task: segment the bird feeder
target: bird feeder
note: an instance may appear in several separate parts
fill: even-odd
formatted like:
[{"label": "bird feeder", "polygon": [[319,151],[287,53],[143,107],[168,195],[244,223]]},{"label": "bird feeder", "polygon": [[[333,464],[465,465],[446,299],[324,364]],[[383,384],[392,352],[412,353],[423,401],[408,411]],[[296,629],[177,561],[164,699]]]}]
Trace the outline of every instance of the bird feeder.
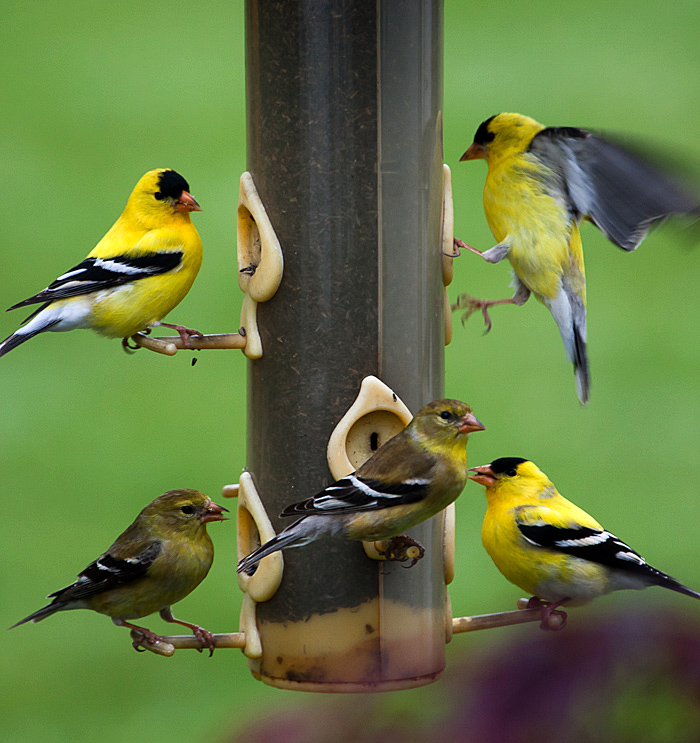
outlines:
[{"label": "bird feeder", "polygon": [[[238,265],[241,288],[247,291],[243,312],[248,361],[247,466],[239,487],[226,488],[224,495],[239,495],[239,553],[242,557],[289,523],[277,517],[286,505],[320,491],[333,480],[346,475],[410,420],[410,412],[444,395],[444,347],[451,331],[445,288],[451,279],[453,245],[451,192],[442,149],[442,0],[408,3],[397,0],[330,0],[323,2],[247,0],[246,17],[247,166],[238,213]],[[243,647],[253,674],[267,684],[288,689],[355,692],[404,689],[435,681],[445,666],[445,646],[454,632],[539,619],[541,611],[530,609],[491,616],[452,619],[446,588],[453,575],[454,512],[451,508],[410,531],[426,553],[413,567],[382,559],[384,545],[328,540],[273,555],[253,576],[239,576],[244,595],[240,632],[216,636],[218,647]],[[276,269],[276,291],[253,292],[259,271]],[[176,646],[193,647],[192,638],[166,638],[162,652]],[[255,346],[249,346],[254,316]]]}]

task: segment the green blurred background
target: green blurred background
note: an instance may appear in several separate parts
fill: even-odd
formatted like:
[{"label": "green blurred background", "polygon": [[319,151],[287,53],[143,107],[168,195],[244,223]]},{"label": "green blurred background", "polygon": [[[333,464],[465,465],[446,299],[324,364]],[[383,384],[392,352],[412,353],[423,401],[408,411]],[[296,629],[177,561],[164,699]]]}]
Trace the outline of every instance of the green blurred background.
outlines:
[{"label": "green blurred background", "polygon": [[[3,2],[0,165],[5,206],[0,263],[0,304],[8,306],[35,292],[85,256],[118,215],[137,178],[150,167],[174,167],[186,177],[205,211],[193,216],[205,244],[205,263],[193,290],[169,318],[212,333],[236,330],[241,297],[235,277],[235,212],[239,175],[245,168],[243,2],[44,2]],[[583,229],[588,281],[592,403],[583,410],[576,400],[574,380],[552,319],[538,303],[493,309],[494,330],[484,338],[479,317],[462,328],[456,317],[454,340],[446,350],[448,395],[468,400],[489,430],[469,442],[472,465],[510,454],[534,459],[567,494],[659,567],[700,589],[700,547],[697,541],[700,420],[700,306],[696,299],[700,256],[672,231],[653,234],[636,254],[623,254],[589,226]],[[40,336],[0,361],[3,497],[0,628],[39,608],[46,593],[68,584],[152,498],[171,487],[196,487],[218,499],[222,484],[236,481],[244,463],[245,362],[238,353],[202,353],[194,369],[186,352],[170,359],[143,351],[129,358],[118,345],[85,332]],[[453,167],[457,236],[482,249],[493,245],[481,208],[484,163],[457,163],[480,121],[501,110],[519,111],[552,125],[574,125],[634,133],[691,162],[699,164],[700,6],[696,0],[568,3],[548,1],[489,3],[451,0],[445,7],[445,161]],[[253,719],[282,707],[331,704],[328,698],[277,691],[253,681],[239,652],[219,651],[210,659],[188,651],[169,659],[131,651],[127,634],[96,613],[72,612],[1,636],[0,735],[4,741],[219,741]],[[500,576],[482,550],[478,534],[484,509],[482,488],[470,483],[458,504],[458,576],[450,589],[455,615],[511,609],[520,593]],[[218,555],[209,579],[175,612],[214,631],[235,630],[241,598],[234,581],[235,525],[229,522],[210,528]],[[509,296],[509,270],[466,254],[456,262],[452,298],[462,291],[493,298]],[[613,607],[634,614],[658,606],[700,613],[689,599],[656,589],[640,594],[618,594],[569,615],[572,626]],[[529,626],[459,637],[448,647],[448,663],[464,662],[540,630]],[[435,688],[386,695],[384,704],[433,709]],[[22,313],[3,316],[2,337],[14,331]],[[156,616],[145,623],[155,631],[170,631]]]}]

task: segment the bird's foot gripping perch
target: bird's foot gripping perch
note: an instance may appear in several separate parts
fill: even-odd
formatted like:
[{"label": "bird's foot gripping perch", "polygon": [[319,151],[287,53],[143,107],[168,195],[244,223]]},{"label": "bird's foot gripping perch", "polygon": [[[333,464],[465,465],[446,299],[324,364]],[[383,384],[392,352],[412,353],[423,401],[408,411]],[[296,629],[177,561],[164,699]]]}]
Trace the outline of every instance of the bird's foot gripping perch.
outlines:
[{"label": "bird's foot gripping perch", "polygon": [[555,631],[563,629],[566,625],[568,618],[566,612],[557,608],[571,599],[567,597],[557,602],[547,602],[543,601],[534,595],[528,600],[526,608],[542,608],[542,618],[540,628],[545,631],[550,630]]},{"label": "bird's foot gripping perch", "polygon": [[193,351],[194,349],[190,342],[190,337],[194,337],[203,338],[204,336],[200,331],[180,325],[161,322],[157,322],[152,325],[157,326],[166,327],[177,331],[185,347]]},{"label": "bird's foot gripping perch", "polygon": [[151,645],[155,646],[164,641],[162,637],[151,631],[146,628],[126,622],[125,620],[113,619],[114,625],[126,627],[131,630],[132,646],[137,652],[145,652],[146,648],[143,645]]},{"label": "bird's foot gripping perch", "polygon": [[486,327],[484,335],[488,333],[492,327],[492,322],[488,313],[488,309],[493,306],[503,304],[518,304],[515,298],[496,300],[488,300],[478,299],[467,294],[461,294],[451,308],[452,311],[467,308],[461,319],[463,325],[475,311],[481,311]]},{"label": "bird's foot gripping perch", "polygon": [[[129,337],[125,337],[121,339],[121,343],[124,351],[129,355],[133,355],[141,346],[136,343],[133,344],[129,343],[130,339]],[[150,326],[140,331],[144,335],[150,335],[151,331]],[[131,337],[135,339],[135,336]]]},{"label": "bird's foot gripping perch", "polygon": [[[162,655],[172,655],[172,647],[165,638],[145,628],[127,622],[123,620],[113,620],[115,624],[131,629],[132,646],[138,652],[144,652],[148,649]],[[209,649],[209,656],[212,657],[215,647],[215,638],[211,633],[199,625],[176,619],[168,607],[160,612],[161,617],[166,621],[178,624],[187,627],[192,631],[201,646],[197,648],[200,653],[205,647]]]},{"label": "bird's foot gripping perch", "polygon": [[174,623],[189,628],[193,633],[200,643],[199,653],[206,647],[209,649],[209,656],[212,657],[215,647],[214,635],[202,627],[196,624],[177,619],[173,616],[171,608],[168,607],[160,611],[160,616],[164,621]]},{"label": "bird's foot gripping perch", "polygon": [[387,540],[383,540],[377,547],[377,551],[384,556],[386,560],[402,562],[409,560],[412,562],[405,567],[410,568],[424,556],[425,550],[421,543],[413,539],[406,534],[401,534]]},{"label": "bird's foot gripping perch", "polygon": [[483,253],[477,249],[467,244],[458,238],[454,238],[454,253],[452,254],[447,253],[445,254],[451,257],[460,257],[462,249],[470,251],[482,257],[483,257]]}]

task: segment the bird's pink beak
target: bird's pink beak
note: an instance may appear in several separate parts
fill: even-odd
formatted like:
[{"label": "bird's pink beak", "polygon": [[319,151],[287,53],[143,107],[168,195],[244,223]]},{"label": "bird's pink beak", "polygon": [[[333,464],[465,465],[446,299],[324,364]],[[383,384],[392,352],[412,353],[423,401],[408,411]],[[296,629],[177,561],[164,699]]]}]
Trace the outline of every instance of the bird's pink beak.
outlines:
[{"label": "bird's pink beak", "polygon": [[460,419],[458,429],[459,433],[468,433],[486,430],[485,427],[472,413],[468,413]]},{"label": "bird's pink beak", "polygon": [[182,213],[196,211],[202,211],[201,207],[191,194],[186,191],[182,191],[180,197],[176,203],[176,210]]},{"label": "bird's pink beak", "polygon": [[206,523],[216,521],[229,520],[223,514],[224,512],[228,513],[228,509],[220,506],[210,501],[208,508],[200,518],[201,523]]},{"label": "bird's pink beak", "polygon": [[486,159],[487,156],[486,149],[482,144],[472,143],[462,156],[461,155],[460,161],[464,161],[476,159]]},{"label": "bird's pink beak", "polygon": [[468,478],[486,487],[491,487],[496,483],[497,478],[490,465],[484,465],[476,467],[470,468],[468,470],[478,473],[475,475],[469,475]]}]

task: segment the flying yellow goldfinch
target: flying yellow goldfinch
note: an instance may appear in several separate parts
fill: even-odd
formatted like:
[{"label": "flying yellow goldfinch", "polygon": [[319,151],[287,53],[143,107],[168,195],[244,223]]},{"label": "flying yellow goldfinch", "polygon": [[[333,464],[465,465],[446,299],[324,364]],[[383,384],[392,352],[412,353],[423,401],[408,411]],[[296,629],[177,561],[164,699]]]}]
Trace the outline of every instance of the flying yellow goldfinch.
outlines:
[{"label": "flying yellow goldfinch", "polygon": [[498,244],[483,253],[459,241],[455,243],[480,255],[489,262],[496,263],[507,257],[514,271],[516,291],[511,299],[488,301],[462,296],[454,307],[468,306],[467,316],[477,309],[482,309],[488,332],[491,326],[487,308],[496,304],[523,304],[531,293],[550,310],[558,326],[569,360],[574,364],[578,396],[582,403],[588,402],[590,381],[586,344],[586,290],[583,257],[579,225],[584,218],[590,220],[616,245],[628,251],[636,249],[654,224],[673,214],[686,214],[697,211],[700,200],[667,175],[620,147],[585,130],[571,127],[545,127],[527,116],[511,113],[501,113],[486,120],[478,128],[472,143],[460,160],[485,159],[489,168],[484,189],[484,208],[488,224]]},{"label": "flying yellow goldfinch", "polygon": [[302,516],[273,538],[240,561],[236,571],[252,574],[261,559],[278,550],[305,545],[318,539],[330,537],[372,541],[392,538],[443,510],[459,496],[468,480],[466,446],[468,434],[486,429],[475,417],[469,405],[459,401],[447,399],[435,401],[422,408],[405,429],[388,441],[354,473],[334,483],[313,497],[286,507],[280,516]]},{"label": "flying yellow goldfinch", "polygon": [[199,235],[190,218],[190,212],[202,210],[190,193],[187,181],[172,169],[158,169],[147,172],[137,183],[122,214],[85,260],[62,275],[41,292],[9,308],[11,310],[31,304],[42,304],[25,321],[20,329],[0,343],[0,357],[39,333],[47,331],[60,332],[80,328],[90,328],[105,336],[122,338],[125,348],[127,339],[139,331],[156,325],[176,329],[189,348],[188,336],[202,336],[198,331],[160,321],[187,295],[201,266],[202,244]]},{"label": "flying yellow goldfinch", "polygon": [[[75,609],[89,609],[109,616],[115,624],[137,631],[148,643],[163,639],[149,630],[127,622],[159,611],[162,619],[190,628],[203,647],[208,647],[211,655],[215,649],[212,634],[198,625],[174,618],[170,607],[193,591],[205,578],[213,562],[213,545],[205,527],[209,522],[226,520],[223,512],[228,511],[197,490],[182,489],[166,492],[143,509],[134,522],[122,533],[108,550],[83,570],[73,584],[48,596],[52,602],[15,624],[11,629],[29,621],[36,623],[59,611]],[[139,650],[140,638],[133,641],[134,648]]]},{"label": "flying yellow goldfinch", "polygon": [[486,487],[487,509],[482,528],[482,543],[499,571],[511,582],[533,596],[530,606],[544,605],[542,628],[547,630],[549,617],[553,614],[566,615],[555,610],[560,606],[579,606],[610,592],[625,589],[640,590],[656,584],[700,600],[700,593],[688,588],[666,574],[649,565],[640,555],[578,507],[560,495],[551,481],[533,462],[517,457],[495,459],[491,464],[472,468],[470,478]]}]

